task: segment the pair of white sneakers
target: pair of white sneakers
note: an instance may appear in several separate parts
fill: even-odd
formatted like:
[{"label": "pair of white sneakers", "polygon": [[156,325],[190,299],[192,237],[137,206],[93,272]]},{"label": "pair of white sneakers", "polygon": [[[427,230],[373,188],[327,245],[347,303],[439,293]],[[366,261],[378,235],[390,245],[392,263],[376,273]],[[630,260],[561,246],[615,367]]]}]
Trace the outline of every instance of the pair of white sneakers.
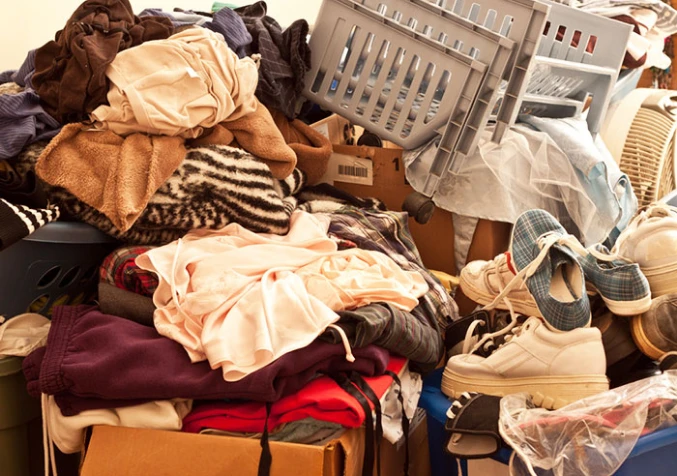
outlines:
[{"label": "pair of white sneakers", "polygon": [[[597,328],[578,328],[562,333],[550,328],[538,317],[531,317],[521,326],[509,327],[505,343],[486,358],[472,353],[497,335],[488,334],[480,338],[470,353],[450,357],[443,375],[442,390],[447,396],[454,397],[469,391],[501,396],[525,391],[531,395],[535,404],[547,408],[555,409],[577,400],[608,390],[605,355],[600,332]],[[677,209],[661,204],[655,204],[638,214],[618,239],[612,251],[617,255],[639,264],[648,281],[654,297],[677,291]],[[516,274],[510,268],[510,255],[501,255],[492,262],[470,266],[467,272],[472,273],[474,282],[481,284],[467,296],[481,303],[490,303]],[[508,297],[512,311],[529,316],[539,316],[538,309],[528,289],[524,286],[512,289]]]}]

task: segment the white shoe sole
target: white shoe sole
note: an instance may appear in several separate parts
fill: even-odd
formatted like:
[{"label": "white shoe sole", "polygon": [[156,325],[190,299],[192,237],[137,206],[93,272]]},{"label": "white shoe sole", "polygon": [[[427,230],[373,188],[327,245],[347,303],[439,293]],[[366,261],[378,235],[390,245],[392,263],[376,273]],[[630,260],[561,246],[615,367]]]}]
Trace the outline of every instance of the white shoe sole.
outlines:
[{"label": "white shoe sole", "polygon": [[651,293],[654,298],[668,294],[677,293],[677,280],[674,279],[677,272],[677,264],[661,266],[650,268],[641,268],[650,285]]},{"label": "white shoe sole", "polygon": [[633,301],[616,301],[605,298],[591,282],[586,281],[586,288],[588,296],[595,295],[600,295],[609,311],[616,315],[629,317],[641,314],[648,311],[650,309],[652,301],[652,295],[650,294],[639,300]]},{"label": "white shoe sole", "polygon": [[544,376],[540,377],[506,379],[481,379],[459,375],[445,368],[441,386],[443,393],[449,397],[456,398],[464,392],[476,392],[496,396],[504,396],[510,394],[525,392],[530,394],[535,405],[548,409],[557,409],[575,401],[609,390],[609,384],[605,375]]},{"label": "white shoe sole", "polygon": [[641,299],[634,301],[615,301],[607,299],[602,296],[602,298],[606,305],[609,311],[618,316],[633,316],[645,313],[651,308],[652,298],[650,294]]},{"label": "white shoe sole", "polygon": [[[475,287],[471,282],[464,278],[463,272],[461,272],[460,279],[460,286],[465,296],[477,303],[484,306],[489,304],[494,300],[495,296],[490,294]],[[544,318],[541,312],[534,301],[529,302],[529,301],[517,299],[508,296],[515,312],[529,317],[534,316]],[[500,302],[494,307],[497,309],[504,310],[508,310],[504,303]]]}]

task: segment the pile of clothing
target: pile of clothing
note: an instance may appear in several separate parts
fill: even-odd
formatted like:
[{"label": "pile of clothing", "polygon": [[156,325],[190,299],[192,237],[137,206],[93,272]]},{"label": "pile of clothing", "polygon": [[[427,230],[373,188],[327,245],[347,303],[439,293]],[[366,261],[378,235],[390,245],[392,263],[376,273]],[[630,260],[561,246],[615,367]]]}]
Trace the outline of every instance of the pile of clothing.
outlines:
[{"label": "pile of clothing", "polygon": [[[296,118],[304,76],[310,64],[306,22],[301,19],[284,30],[267,14],[264,1],[235,10],[225,8],[208,17],[203,14],[146,10],[136,17],[128,0],[88,0],[75,10],[66,25],[48,44],[30,52],[20,69],[0,74],[0,178],[3,215],[17,215],[17,225],[3,233],[1,247],[6,247],[38,227],[58,218],[88,223],[118,239],[135,244],[165,244],[198,227],[218,229],[235,220],[258,232],[287,233],[291,214],[296,207],[294,196],[304,185],[317,183],[324,173],[331,150],[329,140]],[[33,208],[41,217],[27,229],[21,225],[31,213],[21,207]]]},{"label": "pile of clothing", "polygon": [[101,264],[97,303],[54,306],[50,321],[35,314],[11,315],[0,328],[0,353],[27,357],[22,364],[31,395],[42,399],[45,436],[66,454],[79,451],[85,428],[100,424],[262,437],[262,471],[270,468],[269,440],[323,445],[349,428],[366,427],[365,471],[370,472],[382,437],[394,443],[406,438],[422,386],[421,374],[432,371],[444,356],[443,332],[457,316],[456,306],[441,282],[425,268],[408,229],[406,213],[387,211],[380,200],[357,198],[320,182],[332,149],[328,139],[297,118],[305,73],[310,65],[306,21],[300,20],[283,30],[266,12],[265,2],[213,13],[148,9],[135,16],[128,0],[86,0],[51,42],[31,52],[19,70],[2,74],[0,106],[0,250],[11,253],[11,245],[52,220],[84,221],[119,241],[117,248]]}]

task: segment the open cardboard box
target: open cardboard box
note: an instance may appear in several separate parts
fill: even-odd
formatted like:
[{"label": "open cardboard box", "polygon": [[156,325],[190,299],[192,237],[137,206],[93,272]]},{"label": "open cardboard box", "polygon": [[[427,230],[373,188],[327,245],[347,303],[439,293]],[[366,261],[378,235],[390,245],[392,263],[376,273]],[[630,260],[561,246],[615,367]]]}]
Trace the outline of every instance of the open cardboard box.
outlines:
[{"label": "open cardboard box", "polygon": [[[103,426],[94,426],[85,450],[81,476],[256,476],[261,452],[260,439],[206,435],[178,432]],[[271,476],[361,476],[364,451],[364,429],[354,429],[347,431],[339,438],[323,446],[316,446],[277,442],[270,442],[272,457]],[[430,476],[430,469],[426,422],[424,418],[410,430],[410,476]],[[384,440],[381,446],[382,476],[399,476],[403,475],[404,455],[403,445],[398,448]]]}]

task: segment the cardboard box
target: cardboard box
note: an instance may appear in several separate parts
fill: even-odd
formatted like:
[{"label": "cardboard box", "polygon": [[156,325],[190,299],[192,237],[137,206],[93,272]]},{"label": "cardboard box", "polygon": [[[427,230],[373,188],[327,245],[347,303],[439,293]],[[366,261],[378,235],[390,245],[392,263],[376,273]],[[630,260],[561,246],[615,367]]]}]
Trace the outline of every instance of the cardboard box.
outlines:
[{"label": "cardboard box", "polygon": [[[361,183],[349,183],[350,177],[343,175],[334,180],[334,185],[338,188],[357,196],[364,197],[376,197],[383,201],[390,210],[402,210],[402,205],[406,196],[415,190],[406,182],[404,166],[402,162],[402,149],[339,145],[333,145],[334,153],[343,156],[350,156],[359,158],[367,162],[369,173],[368,180]],[[437,208],[431,221],[424,225],[416,223],[414,219],[409,218],[409,226],[426,267],[455,274],[454,249],[454,235],[452,217],[451,213]],[[334,156],[329,164],[335,163]]]},{"label": "cardboard box", "polygon": [[[85,455],[81,476],[219,476],[227,475],[248,476],[257,476],[261,448],[259,439],[254,439],[118,427],[94,426]],[[345,433],[341,438],[323,446],[314,446],[275,442],[270,443],[272,458],[271,476],[306,475],[328,476],[359,475],[362,467],[363,446],[360,442],[361,432],[356,429]]]},{"label": "cardboard box", "polygon": [[354,136],[355,134],[355,130],[348,119],[346,119],[336,114],[332,114],[326,118],[312,124],[311,127],[322,134],[329,139],[332,144],[345,144],[350,142],[350,139],[357,140]]},{"label": "cardboard box", "polygon": [[[195,434],[178,432],[103,426],[94,426],[85,453],[80,476],[257,476],[260,452],[260,440],[255,439]],[[364,453],[364,429],[355,429],[348,431],[340,438],[324,446],[316,446],[277,442],[270,442],[272,457],[271,476],[361,476]],[[430,476],[430,469],[426,426],[424,420],[410,431],[410,476]],[[384,440],[381,447],[382,476],[399,476],[403,474],[404,455],[403,447],[397,448]]]}]

